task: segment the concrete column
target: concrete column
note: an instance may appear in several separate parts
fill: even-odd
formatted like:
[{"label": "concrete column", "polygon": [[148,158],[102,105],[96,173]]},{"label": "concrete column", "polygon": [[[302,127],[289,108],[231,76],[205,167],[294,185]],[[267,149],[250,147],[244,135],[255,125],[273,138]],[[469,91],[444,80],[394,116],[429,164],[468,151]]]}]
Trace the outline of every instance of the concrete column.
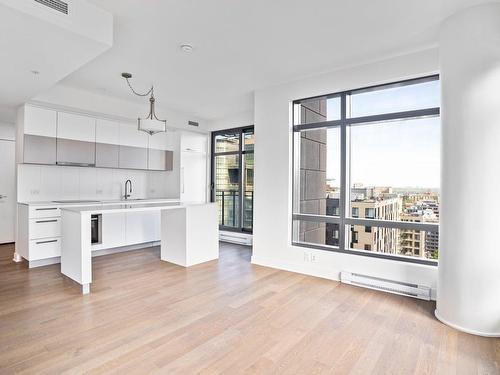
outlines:
[{"label": "concrete column", "polygon": [[452,16],[443,23],[440,35],[440,54],[442,94],[442,193],[437,302],[436,317],[443,322],[465,332],[487,336],[500,336],[500,239],[496,237],[500,232],[500,5],[491,3],[464,10]]}]

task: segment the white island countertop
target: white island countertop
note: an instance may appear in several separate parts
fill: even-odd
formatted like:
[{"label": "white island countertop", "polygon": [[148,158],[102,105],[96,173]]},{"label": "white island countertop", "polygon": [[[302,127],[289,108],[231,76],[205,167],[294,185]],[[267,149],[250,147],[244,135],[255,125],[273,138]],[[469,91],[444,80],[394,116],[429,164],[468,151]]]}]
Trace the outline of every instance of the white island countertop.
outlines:
[{"label": "white island countertop", "polygon": [[204,202],[185,202],[173,201],[171,202],[161,202],[125,203],[101,205],[100,204],[91,206],[71,206],[61,207],[61,210],[79,213],[88,213],[93,214],[137,211],[152,211],[168,209],[175,209],[188,207],[208,204]]}]

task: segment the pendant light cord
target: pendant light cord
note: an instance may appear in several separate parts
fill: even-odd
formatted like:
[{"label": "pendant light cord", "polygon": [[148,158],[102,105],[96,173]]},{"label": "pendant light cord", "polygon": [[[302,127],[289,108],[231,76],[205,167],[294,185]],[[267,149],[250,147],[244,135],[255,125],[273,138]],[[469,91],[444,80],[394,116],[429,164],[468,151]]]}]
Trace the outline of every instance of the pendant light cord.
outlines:
[{"label": "pendant light cord", "polygon": [[129,81],[129,78],[125,78],[129,87],[134,94],[138,96],[144,97],[149,95],[152,94],[153,94],[154,87],[152,86],[149,91],[143,94],[136,92]]}]

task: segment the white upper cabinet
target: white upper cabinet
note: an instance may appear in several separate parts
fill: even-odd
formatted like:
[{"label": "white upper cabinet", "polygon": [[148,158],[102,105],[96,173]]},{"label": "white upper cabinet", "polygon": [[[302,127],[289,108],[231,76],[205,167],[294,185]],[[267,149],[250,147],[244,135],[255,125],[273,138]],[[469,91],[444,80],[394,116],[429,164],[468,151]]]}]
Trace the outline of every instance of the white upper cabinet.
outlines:
[{"label": "white upper cabinet", "polygon": [[181,151],[194,152],[206,153],[207,149],[208,135],[194,132],[183,131],[181,137]]},{"label": "white upper cabinet", "polygon": [[125,146],[148,148],[148,134],[144,132],[139,131],[136,126],[129,124],[120,124],[120,145]]},{"label": "white upper cabinet", "polygon": [[96,124],[96,142],[99,143],[118,145],[120,144],[120,124],[117,122],[101,119],[97,119]]},{"label": "white upper cabinet", "polygon": [[155,134],[149,137],[149,149],[166,150],[174,150],[176,141],[176,133],[172,131],[166,131],[168,132],[163,132]]},{"label": "white upper cabinet", "polygon": [[95,142],[96,138],[96,122],[95,118],[86,116],[61,112],[58,112],[57,129],[57,137],[60,138],[80,141]]},{"label": "white upper cabinet", "polygon": [[53,110],[31,106],[26,105],[24,108],[24,133],[26,134],[42,136],[49,137],[56,137],[57,112]]}]

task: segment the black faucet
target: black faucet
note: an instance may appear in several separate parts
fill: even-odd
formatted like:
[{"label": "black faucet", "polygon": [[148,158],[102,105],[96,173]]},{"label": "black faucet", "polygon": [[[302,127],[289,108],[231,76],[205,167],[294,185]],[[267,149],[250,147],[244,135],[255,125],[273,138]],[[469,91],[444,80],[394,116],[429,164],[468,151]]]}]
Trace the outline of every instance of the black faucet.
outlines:
[{"label": "black faucet", "polygon": [[[126,200],[131,196],[132,190],[132,183],[130,179],[127,179],[125,183],[125,190],[124,199]],[[129,183],[129,193],[127,193],[127,186]]]}]

